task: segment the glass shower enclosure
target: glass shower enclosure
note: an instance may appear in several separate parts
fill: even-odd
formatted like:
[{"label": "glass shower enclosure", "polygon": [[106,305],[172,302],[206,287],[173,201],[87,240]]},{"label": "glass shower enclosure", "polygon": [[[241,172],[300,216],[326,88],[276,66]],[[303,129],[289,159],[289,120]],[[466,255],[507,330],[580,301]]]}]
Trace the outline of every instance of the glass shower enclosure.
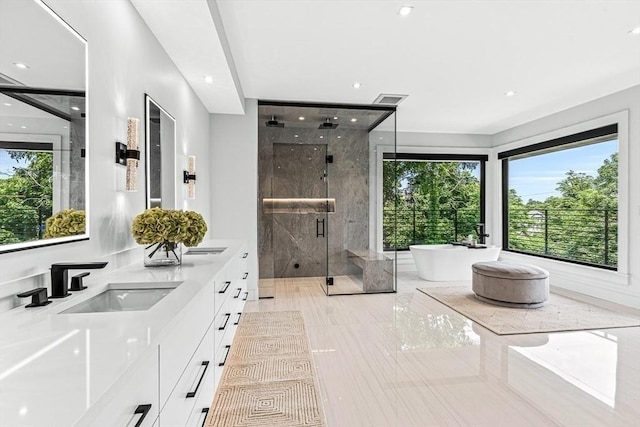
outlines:
[{"label": "glass shower enclosure", "polygon": [[336,295],[390,292],[396,291],[396,252],[382,250],[382,153],[395,152],[395,107],[379,106],[307,104],[259,101],[259,149],[258,164],[259,186],[258,204],[259,292],[261,298],[277,297],[277,287],[296,282],[321,287],[326,295]]}]

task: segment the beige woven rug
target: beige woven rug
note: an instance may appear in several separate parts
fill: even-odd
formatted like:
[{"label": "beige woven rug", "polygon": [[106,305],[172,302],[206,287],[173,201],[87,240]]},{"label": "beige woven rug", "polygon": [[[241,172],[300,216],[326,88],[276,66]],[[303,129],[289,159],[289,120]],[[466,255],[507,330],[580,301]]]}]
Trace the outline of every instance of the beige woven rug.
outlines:
[{"label": "beige woven rug", "polygon": [[267,312],[243,313],[210,411],[205,425],[213,427],[234,426],[325,426],[313,365],[303,318],[300,312]]},{"label": "beige woven rug", "polygon": [[640,317],[617,312],[552,293],[544,306],[534,309],[511,308],[496,306],[480,301],[474,297],[473,291],[468,287],[439,287],[435,288],[418,288],[419,291],[435,299],[473,321],[499,335],[521,334],[599,329],[640,326]]}]

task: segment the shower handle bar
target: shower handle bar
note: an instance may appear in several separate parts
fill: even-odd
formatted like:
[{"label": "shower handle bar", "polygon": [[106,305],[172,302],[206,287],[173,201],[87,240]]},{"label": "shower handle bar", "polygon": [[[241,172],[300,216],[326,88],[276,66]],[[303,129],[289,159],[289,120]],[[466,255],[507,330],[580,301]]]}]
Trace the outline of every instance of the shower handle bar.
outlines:
[{"label": "shower handle bar", "polygon": [[[325,219],[316,219],[316,237],[325,237]],[[321,225],[322,227],[319,226]]]}]

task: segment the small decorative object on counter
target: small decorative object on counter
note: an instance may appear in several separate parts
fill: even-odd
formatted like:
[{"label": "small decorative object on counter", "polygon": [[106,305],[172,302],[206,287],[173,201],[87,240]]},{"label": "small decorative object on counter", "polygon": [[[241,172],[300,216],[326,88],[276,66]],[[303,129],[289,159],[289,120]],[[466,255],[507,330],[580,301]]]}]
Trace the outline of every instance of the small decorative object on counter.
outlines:
[{"label": "small decorative object on counter", "polygon": [[182,244],[189,247],[196,246],[202,241],[207,230],[206,222],[200,214],[192,211],[170,210],[155,207],[144,211],[133,219],[132,232],[137,244],[145,245],[144,266],[171,266],[180,265],[182,260]]}]

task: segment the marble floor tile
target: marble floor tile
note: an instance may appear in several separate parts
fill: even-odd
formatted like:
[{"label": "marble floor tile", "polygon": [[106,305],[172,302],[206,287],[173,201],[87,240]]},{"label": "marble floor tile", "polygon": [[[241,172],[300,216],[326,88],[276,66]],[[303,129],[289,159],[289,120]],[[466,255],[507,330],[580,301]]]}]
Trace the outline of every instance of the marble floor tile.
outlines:
[{"label": "marble floor tile", "polygon": [[398,292],[394,294],[327,296],[317,282],[310,279],[283,279],[275,281],[275,298],[247,303],[245,311],[279,311],[300,310],[304,316],[328,426],[422,426],[640,426],[640,327],[569,332],[498,336],[440,303],[417,291],[415,287],[444,286],[419,280],[415,272],[400,272],[398,280]]}]

